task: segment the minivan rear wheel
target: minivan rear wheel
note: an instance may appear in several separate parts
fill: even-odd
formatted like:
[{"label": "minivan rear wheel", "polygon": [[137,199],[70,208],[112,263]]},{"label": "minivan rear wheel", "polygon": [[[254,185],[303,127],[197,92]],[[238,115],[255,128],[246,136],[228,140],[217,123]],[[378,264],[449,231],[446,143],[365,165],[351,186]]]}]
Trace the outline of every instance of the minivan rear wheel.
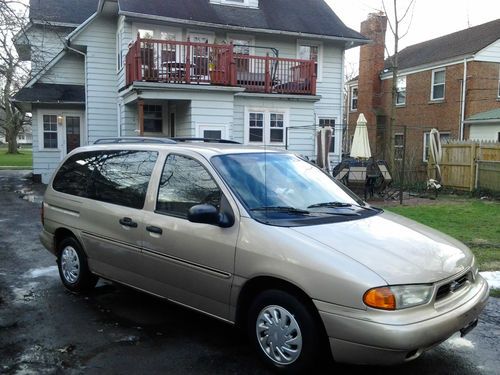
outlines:
[{"label": "minivan rear wheel", "polygon": [[92,274],[88,268],[87,259],[80,245],[76,239],[72,237],[67,237],[60,242],[58,246],[58,255],[57,263],[61,280],[64,286],[69,290],[76,293],[84,292],[93,288],[97,284],[98,277]]},{"label": "minivan rear wheel", "polygon": [[248,316],[248,334],[261,358],[269,366],[280,372],[290,374],[299,374],[314,367],[322,350],[318,326],[312,314],[302,301],[293,295],[282,290],[269,290],[261,293],[257,296],[251,305]]}]

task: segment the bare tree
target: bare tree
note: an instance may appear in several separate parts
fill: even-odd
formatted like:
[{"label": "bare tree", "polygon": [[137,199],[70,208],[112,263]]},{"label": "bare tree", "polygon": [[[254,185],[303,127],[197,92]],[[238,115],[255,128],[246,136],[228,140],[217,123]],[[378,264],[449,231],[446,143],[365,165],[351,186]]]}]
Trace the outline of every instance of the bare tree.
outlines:
[{"label": "bare tree", "polygon": [[[394,39],[394,51],[392,55],[388,53],[390,65],[392,72],[391,103],[392,102],[389,122],[386,127],[384,145],[384,151],[385,157],[392,169],[394,166],[394,141],[393,130],[396,125],[396,109],[398,93],[399,56],[399,46],[400,40],[406,36],[410,29],[416,0],[393,0],[392,8],[389,13],[384,0],[382,0],[383,9],[388,19],[388,24]],[[402,32],[401,30],[406,22],[406,29]]]},{"label": "bare tree", "polygon": [[3,120],[0,125],[5,135],[6,140],[9,144],[8,153],[17,153],[17,137],[26,123],[26,118],[25,113],[20,112],[10,101],[11,97],[23,84],[28,76],[28,68],[24,62],[20,60],[12,40],[22,29],[26,22],[27,7],[23,2],[15,0],[0,0],[0,102],[4,112]]}]

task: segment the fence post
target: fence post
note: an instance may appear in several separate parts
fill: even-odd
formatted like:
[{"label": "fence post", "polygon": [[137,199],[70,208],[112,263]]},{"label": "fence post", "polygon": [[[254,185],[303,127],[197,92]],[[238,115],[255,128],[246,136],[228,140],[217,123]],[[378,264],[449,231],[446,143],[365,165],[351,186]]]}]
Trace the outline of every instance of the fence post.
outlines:
[{"label": "fence post", "polygon": [[471,193],[474,189],[475,172],[476,160],[476,152],[477,144],[473,143],[471,146],[470,174],[470,180],[469,186]]},{"label": "fence post", "polygon": [[407,131],[407,127],[406,124],[403,128],[403,151],[401,168],[400,185],[400,205],[404,204],[403,203],[404,184],[405,176],[405,172],[406,152],[406,145]]}]

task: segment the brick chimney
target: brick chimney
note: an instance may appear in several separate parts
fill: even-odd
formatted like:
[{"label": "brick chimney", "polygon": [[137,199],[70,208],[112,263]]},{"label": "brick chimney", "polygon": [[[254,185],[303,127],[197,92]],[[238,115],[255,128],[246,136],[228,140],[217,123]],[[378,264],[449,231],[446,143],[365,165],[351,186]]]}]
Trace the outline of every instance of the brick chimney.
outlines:
[{"label": "brick chimney", "polygon": [[371,43],[361,46],[360,53],[358,87],[358,113],[364,113],[368,123],[369,137],[372,153],[376,153],[377,127],[377,114],[378,110],[381,106],[381,82],[379,76],[384,67],[385,45],[385,39],[387,27],[387,17],[382,13],[371,13],[366,20],[361,23],[361,33],[372,41]]}]

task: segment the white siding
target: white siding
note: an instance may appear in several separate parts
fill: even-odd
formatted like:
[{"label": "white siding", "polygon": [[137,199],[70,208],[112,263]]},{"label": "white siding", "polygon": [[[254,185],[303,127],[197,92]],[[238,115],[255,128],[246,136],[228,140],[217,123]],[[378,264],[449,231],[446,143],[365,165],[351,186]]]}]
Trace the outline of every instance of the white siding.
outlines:
[{"label": "white siding", "polygon": [[43,183],[47,184],[56,168],[66,154],[65,128],[64,123],[57,126],[58,134],[58,150],[43,150],[43,114],[67,116],[65,115],[80,116],[81,120],[81,130],[83,133],[84,115],[84,110],[81,108],[73,108],[52,106],[48,107],[34,108],[32,112],[33,140],[33,173],[41,175]]},{"label": "white siding", "polygon": [[500,122],[497,124],[478,124],[470,125],[470,134],[469,138],[472,140],[483,141],[492,141],[497,142],[500,132]]},{"label": "white siding", "polygon": [[117,90],[116,67],[116,19],[108,18],[104,16],[100,16],[95,20],[71,42],[75,45],[80,45],[87,46],[87,116],[87,121],[88,140],[91,144],[97,139],[105,137],[112,137],[118,135]]},{"label": "white siding", "polygon": [[85,85],[85,77],[84,60],[83,56],[73,53],[66,53],[66,55],[55,65],[50,69],[37,81],[43,83],[62,84]]},{"label": "white siding", "polygon": [[32,113],[33,135],[33,173],[41,175],[43,183],[47,184],[54,170],[57,166],[62,158],[62,153],[60,150],[50,151],[40,151],[43,140],[40,136],[40,131],[39,129],[42,123],[41,116],[38,110],[34,109]]},{"label": "white siding", "polygon": [[36,75],[40,70],[44,67],[61,51],[64,46],[64,39],[74,28],[60,27],[55,27],[40,25],[34,25],[27,31],[26,36],[31,46],[31,50],[32,76]]},{"label": "white siding", "polygon": [[475,59],[475,60],[479,61],[490,62],[500,62],[500,39],[498,39],[498,40],[487,47],[476,54]]},{"label": "white siding", "polygon": [[232,139],[236,141],[244,143],[245,126],[246,122],[245,115],[245,108],[271,110],[275,109],[278,111],[287,110],[289,115],[288,129],[288,150],[310,157],[314,157],[315,153],[314,122],[315,118],[314,111],[314,103],[307,101],[267,98],[263,98],[243,96],[236,96],[234,102],[234,123],[232,129]]}]

